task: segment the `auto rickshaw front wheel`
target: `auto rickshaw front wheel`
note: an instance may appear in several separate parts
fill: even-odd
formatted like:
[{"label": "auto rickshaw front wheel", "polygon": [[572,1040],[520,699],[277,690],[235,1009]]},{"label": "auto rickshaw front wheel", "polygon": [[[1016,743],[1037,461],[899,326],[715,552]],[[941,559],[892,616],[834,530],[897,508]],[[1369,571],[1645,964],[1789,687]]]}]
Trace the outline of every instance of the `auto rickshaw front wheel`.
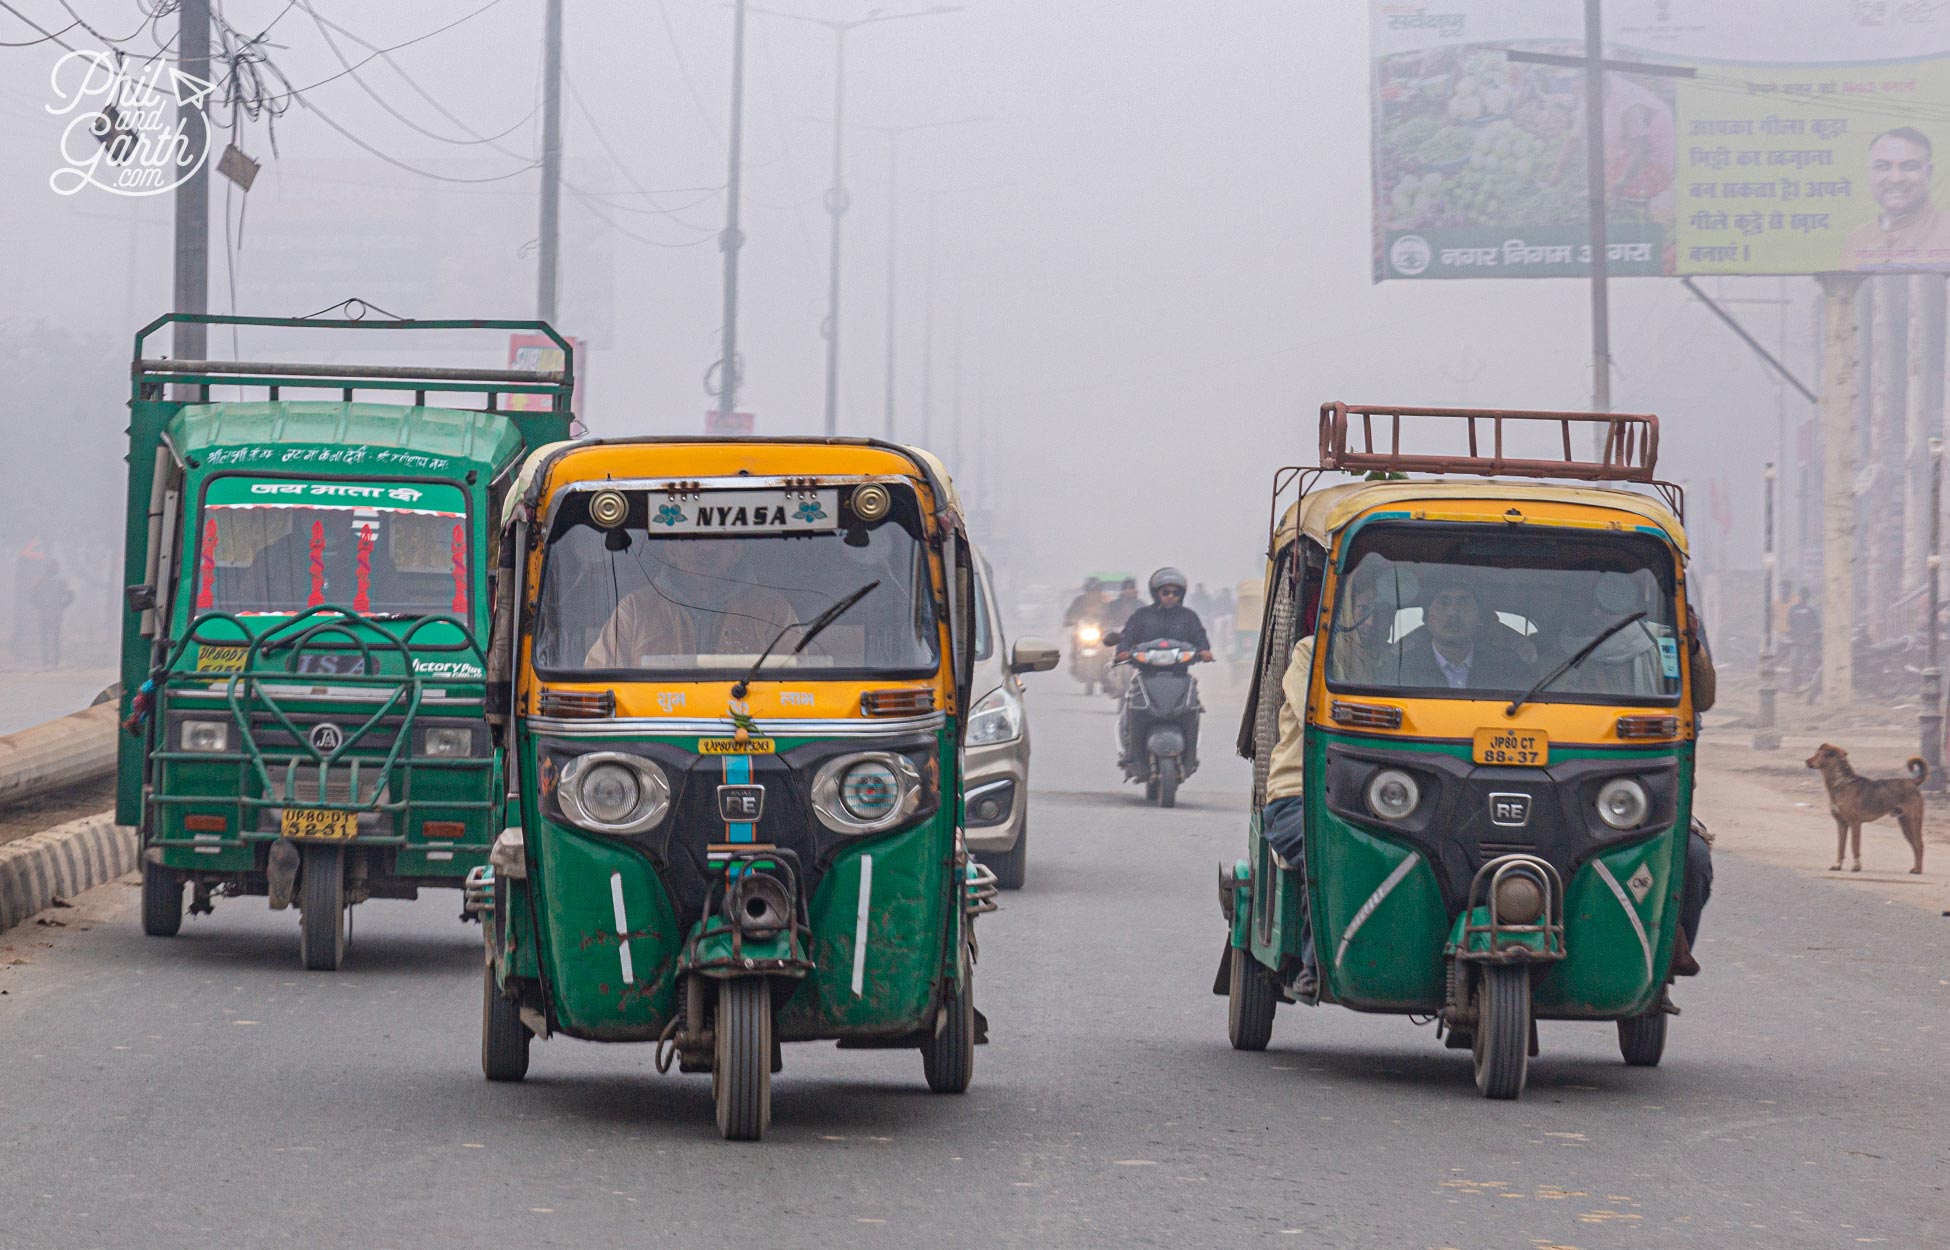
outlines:
[{"label": "auto rickshaw front wheel", "polygon": [[1478,1010],[1473,1049],[1476,1085],[1485,1098],[1505,1100],[1518,1098],[1525,1086],[1532,1028],[1531,982],[1528,968],[1520,964],[1485,964],[1478,973]]},{"label": "auto rickshaw front wheel", "polygon": [[1616,1021],[1621,1055],[1628,1066],[1656,1067],[1661,1060],[1667,1036],[1668,1014],[1656,1006],[1650,1013]]},{"label": "auto rickshaw front wheel", "polygon": [[715,1025],[715,1049],[712,1081],[718,1128],[726,1140],[751,1141],[760,1139],[770,1122],[770,1080],[774,1047],[770,981],[760,976],[719,980]]},{"label": "auto rickshaw front wheel", "polygon": [[973,1003],[972,968],[965,965],[963,983],[959,992],[950,989],[939,1018],[939,1026],[929,1041],[921,1047],[926,1080],[930,1090],[936,1093],[960,1094],[966,1092],[972,1081],[976,1029]]},{"label": "auto rickshaw front wheel", "polygon": [[510,1082],[523,1080],[528,1070],[532,1035],[520,1018],[518,1004],[502,994],[496,980],[494,963],[488,960],[484,966],[481,1059],[484,1075],[488,1081]]},{"label": "auto rickshaw front wheel", "polygon": [[145,859],[142,864],[142,888],[141,915],[144,934],[154,937],[171,937],[179,933],[183,917],[183,879],[173,870]]},{"label": "auto rickshaw front wheel", "polygon": [[344,847],[335,845],[310,845],[303,848],[299,895],[301,914],[300,942],[302,963],[307,970],[334,971],[341,967],[346,947],[346,904]]}]

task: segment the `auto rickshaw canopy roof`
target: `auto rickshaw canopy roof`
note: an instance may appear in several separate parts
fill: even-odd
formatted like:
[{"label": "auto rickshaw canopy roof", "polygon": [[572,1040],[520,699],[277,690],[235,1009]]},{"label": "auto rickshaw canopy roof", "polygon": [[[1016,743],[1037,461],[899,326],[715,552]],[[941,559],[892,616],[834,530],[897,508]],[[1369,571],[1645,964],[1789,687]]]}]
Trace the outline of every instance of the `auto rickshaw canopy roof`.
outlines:
[{"label": "auto rickshaw canopy roof", "polygon": [[1613,518],[1579,516],[1580,510],[1595,509],[1624,515],[1660,533],[1686,559],[1689,545],[1679,518],[1659,500],[1638,492],[1614,488],[1496,480],[1412,479],[1350,482],[1311,491],[1286,510],[1275,536],[1275,550],[1302,534],[1329,548],[1335,534],[1362,516],[1375,511],[1404,511],[1411,514],[1444,513],[1439,519],[1452,519],[1447,506],[1471,503],[1496,506],[1493,513],[1486,510],[1483,519],[1494,520],[1511,506],[1525,512],[1527,522],[1546,526],[1573,520],[1621,520]]},{"label": "auto rickshaw canopy roof", "polygon": [[[374,474],[451,475],[454,469],[492,472],[517,454],[523,441],[516,425],[501,413],[422,406],[338,401],[252,401],[188,404],[171,418],[166,432],[179,453],[204,462],[244,468]],[[208,452],[226,447],[265,449],[270,454],[212,458]],[[338,455],[284,455],[298,446],[331,448]],[[406,451],[412,456],[382,456],[375,452]],[[446,462],[438,465],[425,463],[424,457]]]}]

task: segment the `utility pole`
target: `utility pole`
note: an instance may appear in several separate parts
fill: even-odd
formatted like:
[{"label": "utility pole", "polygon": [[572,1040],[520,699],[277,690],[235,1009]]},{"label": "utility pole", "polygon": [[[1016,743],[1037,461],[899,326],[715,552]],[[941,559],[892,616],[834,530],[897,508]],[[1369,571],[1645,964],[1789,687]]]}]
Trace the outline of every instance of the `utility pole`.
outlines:
[{"label": "utility pole", "polygon": [[[184,132],[198,149],[187,154],[195,171],[177,187],[174,193],[174,249],[173,308],[177,313],[204,314],[208,312],[209,236],[209,173],[207,157],[210,135],[206,95],[197,95],[187,102],[178,101],[179,114],[189,109],[198,113],[198,123],[184,127]],[[179,10],[178,65],[182,73],[206,82],[210,80],[210,0],[182,0]],[[207,326],[178,322],[172,327],[172,350],[178,360],[207,359]]]},{"label": "utility pole", "polygon": [[932,377],[934,334],[936,255],[936,205],[938,196],[930,196],[928,200],[925,233],[925,252],[921,376],[921,424],[919,442],[923,447],[932,447]]},{"label": "utility pole", "polygon": [[721,358],[719,362],[719,420],[721,429],[729,429],[735,409],[740,370],[737,349],[737,299],[738,259],[743,240],[740,222],[742,135],[742,106],[744,63],[745,0],[735,0],[732,94],[728,139],[729,159],[726,226],[719,239],[724,258],[724,303]]},{"label": "utility pole", "polygon": [[1777,476],[1775,463],[1768,463],[1764,469],[1763,631],[1760,657],[1757,722],[1752,742],[1756,749],[1778,749],[1782,740],[1776,724],[1776,680],[1774,618],[1776,548],[1776,516]]},{"label": "utility pole", "polygon": [[1922,788],[1933,793],[1944,792],[1943,690],[1939,640],[1941,607],[1939,577],[1941,559],[1943,443],[1932,437],[1927,444],[1930,481],[1928,533],[1927,580],[1926,666],[1922,674],[1922,709],[1920,713],[1920,754],[1930,769]]},{"label": "utility pole", "polygon": [[552,323],[557,315],[560,181],[561,177],[561,100],[563,0],[546,0],[543,97],[543,126],[539,225],[537,318]]},{"label": "utility pole", "polygon": [[835,54],[831,183],[825,197],[825,207],[830,219],[828,300],[823,332],[826,343],[826,366],[824,404],[824,426],[828,436],[837,433],[842,235],[842,220],[850,205],[850,195],[845,187],[843,174],[846,46],[847,35],[861,27],[890,21],[960,12],[960,5],[937,5],[926,10],[891,14],[876,13],[861,19],[832,20],[754,6],[750,12],[807,23],[824,28],[833,34]]}]

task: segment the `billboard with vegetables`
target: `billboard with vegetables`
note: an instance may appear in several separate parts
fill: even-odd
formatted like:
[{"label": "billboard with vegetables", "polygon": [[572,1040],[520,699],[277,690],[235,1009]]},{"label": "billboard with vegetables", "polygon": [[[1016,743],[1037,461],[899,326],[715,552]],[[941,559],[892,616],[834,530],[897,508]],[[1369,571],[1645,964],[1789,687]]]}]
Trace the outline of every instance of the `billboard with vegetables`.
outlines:
[{"label": "billboard with vegetables", "polygon": [[[1936,210],[1950,192],[1950,6],[1791,0],[1759,6],[1733,0],[1607,0],[1606,57],[1688,69],[1689,78],[1609,72],[1602,102],[1610,273],[1624,275],[1950,269],[1950,210]],[[1375,279],[1582,276],[1589,272],[1584,76],[1581,69],[1510,60],[1512,50],[1583,56],[1581,6],[1526,0],[1456,0],[1443,6],[1373,3],[1372,158]]]}]

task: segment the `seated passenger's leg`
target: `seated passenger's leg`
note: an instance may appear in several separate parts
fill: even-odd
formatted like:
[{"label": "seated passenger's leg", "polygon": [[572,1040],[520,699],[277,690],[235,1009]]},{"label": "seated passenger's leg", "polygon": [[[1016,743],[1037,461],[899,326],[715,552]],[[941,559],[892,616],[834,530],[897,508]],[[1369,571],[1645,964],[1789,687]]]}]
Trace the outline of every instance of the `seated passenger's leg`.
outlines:
[{"label": "seated passenger's leg", "polygon": [[1266,805],[1262,817],[1262,827],[1267,841],[1280,858],[1299,875],[1301,886],[1301,960],[1310,975],[1317,967],[1314,950],[1305,874],[1304,800],[1301,795],[1274,799]]},{"label": "seated passenger's leg", "polygon": [[1694,817],[1688,837],[1684,886],[1681,904],[1681,926],[1685,931],[1690,949],[1697,951],[1701,915],[1711,895],[1713,872],[1710,845],[1704,835],[1704,825]]}]

